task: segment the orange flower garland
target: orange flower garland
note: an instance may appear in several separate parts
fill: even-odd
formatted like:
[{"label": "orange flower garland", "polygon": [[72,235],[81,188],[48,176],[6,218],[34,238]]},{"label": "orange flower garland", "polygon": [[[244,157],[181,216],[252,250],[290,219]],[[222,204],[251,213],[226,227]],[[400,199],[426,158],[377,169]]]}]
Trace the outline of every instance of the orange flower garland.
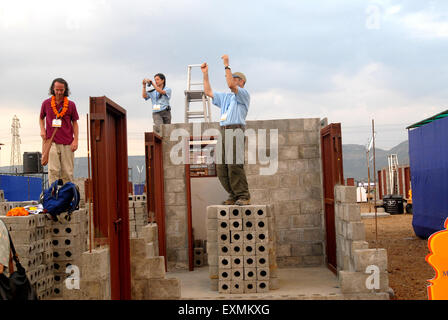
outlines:
[{"label": "orange flower garland", "polygon": [[18,207],[11,209],[7,214],[7,216],[28,216],[29,214],[29,212],[25,209],[22,207]]},{"label": "orange flower garland", "polygon": [[51,106],[55,115],[57,119],[61,119],[66,113],[68,109],[69,101],[67,97],[64,97],[63,106],[61,113],[60,114],[56,108],[56,105],[55,96],[52,96],[51,101]]}]

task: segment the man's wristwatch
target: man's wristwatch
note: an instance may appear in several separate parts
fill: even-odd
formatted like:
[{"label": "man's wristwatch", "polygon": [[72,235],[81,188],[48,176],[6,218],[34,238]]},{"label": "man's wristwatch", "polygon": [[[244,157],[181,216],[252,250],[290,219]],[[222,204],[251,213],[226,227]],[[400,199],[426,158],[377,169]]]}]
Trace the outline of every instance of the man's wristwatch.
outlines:
[{"label": "man's wristwatch", "polygon": [[225,69],[229,69],[230,71],[231,67],[229,66],[225,66]]}]

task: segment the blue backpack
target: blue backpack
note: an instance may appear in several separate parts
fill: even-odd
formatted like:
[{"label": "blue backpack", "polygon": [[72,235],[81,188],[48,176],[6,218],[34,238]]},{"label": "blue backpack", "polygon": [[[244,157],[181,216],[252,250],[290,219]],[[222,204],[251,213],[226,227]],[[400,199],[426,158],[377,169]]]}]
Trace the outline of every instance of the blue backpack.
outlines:
[{"label": "blue backpack", "polygon": [[41,202],[43,206],[45,212],[50,214],[55,222],[57,219],[57,215],[66,212],[70,215],[73,211],[79,209],[80,194],[77,186],[71,182],[63,184],[62,180],[57,180],[47,189],[46,189],[41,197]]}]

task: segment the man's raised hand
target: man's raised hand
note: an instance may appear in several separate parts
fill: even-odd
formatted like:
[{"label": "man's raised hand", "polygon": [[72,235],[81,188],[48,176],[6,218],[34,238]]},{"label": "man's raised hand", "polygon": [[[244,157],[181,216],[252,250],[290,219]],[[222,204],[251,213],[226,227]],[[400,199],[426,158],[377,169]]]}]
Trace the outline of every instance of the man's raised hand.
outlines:
[{"label": "man's raised hand", "polygon": [[208,71],[208,66],[206,62],[204,62],[201,66],[201,70],[203,73],[207,73]]},{"label": "man's raised hand", "polygon": [[221,57],[223,60],[223,64],[226,66],[230,65],[229,64],[229,56],[226,54],[225,54]]}]

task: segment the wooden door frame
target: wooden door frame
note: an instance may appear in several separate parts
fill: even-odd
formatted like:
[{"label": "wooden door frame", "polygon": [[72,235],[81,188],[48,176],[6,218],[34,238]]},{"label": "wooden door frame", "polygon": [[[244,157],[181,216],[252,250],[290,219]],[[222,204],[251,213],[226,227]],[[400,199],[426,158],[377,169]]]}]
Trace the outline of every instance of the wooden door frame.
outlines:
[{"label": "wooden door frame", "polygon": [[[194,271],[194,248],[192,220],[192,203],[191,196],[192,198],[191,187],[191,178],[203,178],[201,177],[191,177],[190,170],[190,146],[189,142],[192,141],[215,140],[218,138],[214,136],[205,136],[197,137],[191,136],[187,142],[187,146],[186,148],[187,152],[186,159],[189,159],[185,163],[185,182],[186,186],[187,208],[187,213],[188,235],[188,259],[189,271]],[[207,177],[212,177],[210,176],[204,176]]]},{"label": "wooden door frame", "polygon": [[[321,151],[322,163],[325,217],[326,237],[326,244],[327,266],[333,273],[337,274],[337,252],[336,241],[335,218],[335,209],[334,188],[337,184],[344,185],[342,147],[341,123],[331,124],[322,129],[321,130]],[[325,147],[325,139],[329,139],[329,145],[327,149]],[[329,167],[325,166],[329,162]]]},{"label": "wooden door frame", "polygon": [[[109,244],[110,266],[111,300],[131,300],[130,248],[129,241],[129,211],[127,187],[128,177],[127,129],[126,122],[126,110],[108,98],[104,97],[90,97],[90,138],[92,153],[92,192],[94,219],[94,230],[95,244]],[[115,134],[115,146],[111,148],[109,129],[110,124],[108,120],[110,116],[114,118]],[[111,168],[108,160],[111,156],[116,158],[116,168]],[[112,190],[110,181],[116,181],[116,189]],[[113,197],[116,201],[116,208],[110,200]],[[116,217],[111,215],[116,212]]]},{"label": "wooden door frame", "polygon": [[149,222],[154,222],[149,212],[154,212],[154,216],[158,231],[159,256],[164,256],[165,266],[165,270],[167,270],[166,237],[165,208],[164,183],[163,149],[163,139],[157,134],[153,132],[145,132],[145,160],[146,170],[147,208]]}]

